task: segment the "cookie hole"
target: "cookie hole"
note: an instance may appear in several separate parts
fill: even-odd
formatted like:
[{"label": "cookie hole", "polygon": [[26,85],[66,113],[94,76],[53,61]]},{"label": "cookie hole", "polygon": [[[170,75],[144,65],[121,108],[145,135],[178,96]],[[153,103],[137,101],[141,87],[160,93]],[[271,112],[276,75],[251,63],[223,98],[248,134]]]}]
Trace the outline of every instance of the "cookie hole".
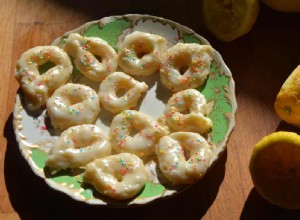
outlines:
[{"label": "cookie hole", "polygon": [[97,55],[94,55],[95,57],[98,61],[100,64],[102,61],[102,57]]},{"label": "cookie hole", "polygon": [[124,96],[127,91],[125,88],[119,88],[116,92],[116,96],[119,98]]},{"label": "cookie hole", "polygon": [[189,66],[181,66],[179,69],[179,72],[182,76],[189,68]]},{"label": "cookie hole", "polygon": [[190,109],[187,107],[185,102],[182,102],[180,106],[178,106],[178,112],[179,112],[184,115],[189,114],[190,114]]},{"label": "cookie hole", "polygon": [[190,156],[190,151],[186,150],[184,150],[184,156],[186,161],[189,160],[191,155]]},{"label": "cookie hole", "polygon": [[68,98],[68,103],[66,104],[70,105],[74,105],[82,102],[84,98],[79,96],[74,96],[73,94],[73,96]]},{"label": "cookie hole", "polygon": [[45,64],[39,65],[38,70],[40,74],[41,75],[45,73],[50,69],[56,66],[56,64],[50,61],[46,61],[48,62],[43,63]]},{"label": "cookie hole", "polygon": [[90,147],[93,143],[93,141],[84,142],[82,141],[78,141],[78,143],[76,143],[76,139],[71,140],[73,141],[73,143],[75,142],[74,148],[77,149],[85,150],[83,149],[87,148],[91,148]]},{"label": "cookie hole", "polygon": [[135,45],[134,46],[134,51],[138,59],[140,59],[144,56],[152,52],[153,50],[153,46],[147,42],[142,42],[144,41],[140,42],[139,42]]},{"label": "cookie hole", "polygon": [[147,54],[148,53],[143,52],[139,52],[135,55],[137,55],[137,58],[141,59],[143,56]]},{"label": "cookie hole", "polygon": [[114,176],[117,180],[118,182],[122,182],[123,178],[123,176],[119,173],[115,172],[114,175]]},{"label": "cookie hole", "polygon": [[133,137],[140,132],[140,131],[133,127],[130,131],[129,136]]},{"label": "cookie hole", "polygon": [[180,111],[180,113],[185,115],[190,113],[188,109],[187,109]]}]

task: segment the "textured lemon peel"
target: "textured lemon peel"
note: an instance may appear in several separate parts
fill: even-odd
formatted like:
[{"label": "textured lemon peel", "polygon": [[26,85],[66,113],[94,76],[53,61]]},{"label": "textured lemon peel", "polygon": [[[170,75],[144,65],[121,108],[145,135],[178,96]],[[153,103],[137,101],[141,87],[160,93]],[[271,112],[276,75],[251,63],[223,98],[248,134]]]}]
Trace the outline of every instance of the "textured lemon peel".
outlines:
[{"label": "textured lemon peel", "polygon": [[237,1],[233,0],[227,1],[217,2],[217,0],[203,0],[202,11],[204,17],[204,21],[207,28],[214,36],[220,40],[227,42],[234,40],[243,35],[248,33],[252,28],[257,18],[259,11],[259,4],[257,0],[251,0]]},{"label": "textured lemon peel", "polygon": [[283,84],[276,98],[276,100],[274,104],[274,108],[276,112],[279,117],[280,118],[288,123],[298,127],[300,127],[300,72],[300,64],[289,76]]},{"label": "textured lemon peel", "polygon": [[297,158],[300,158],[300,136],[293,132],[280,131],[271,134],[261,139],[254,147],[250,162],[249,168],[253,182],[258,192],[267,200],[271,203],[289,209],[296,209],[300,208],[300,190],[298,190],[300,182],[300,176],[297,175],[300,169],[300,164]]},{"label": "textured lemon peel", "polygon": [[263,3],[272,9],[275,10],[283,12],[300,12],[300,1],[298,0],[262,0]]}]

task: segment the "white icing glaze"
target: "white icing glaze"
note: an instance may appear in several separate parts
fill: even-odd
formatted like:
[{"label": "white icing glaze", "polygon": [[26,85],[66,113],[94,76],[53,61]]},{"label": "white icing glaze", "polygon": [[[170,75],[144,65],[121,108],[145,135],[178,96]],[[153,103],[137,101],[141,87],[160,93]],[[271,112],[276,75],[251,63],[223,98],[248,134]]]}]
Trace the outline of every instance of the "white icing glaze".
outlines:
[{"label": "white icing glaze", "polygon": [[142,188],[145,184],[147,179],[146,169],[144,165],[142,160],[138,157],[132,154],[126,153],[122,153],[120,154],[108,156],[104,158],[98,159],[88,165],[83,176],[83,181],[91,184],[95,187],[97,191],[104,195],[108,196],[117,200],[122,200],[129,199],[136,195]]},{"label": "white icing glaze", "polygon": [[96,159],[101,158],[107,156],[111,154],[111,147],[109,142],[105,136],[100,128],[94,125],[88,124],[71,127],[63,132],[57,141],[53,145],[49,153],[49,156],[45,164],[52,169],[57,170],[61,170],[69,168],[76,168],[83,167]]},{"label": "white icing glaze", "polygon": [[185,43],[179,43],[169,49],[160,69],[160,77],[162,84],[172,91],[175,92],[186,89],[191,88],[196,88],[203,84],[209,74],[211,63],[213,59],[214,55],[214,51],[212,47],[208,45],[201,45],[194,43],[189,44]]},{"label": "white icing glaze", "polygon": [[57,89],[49,99],[46,105],[48,114],[51,120],[53,127],[63,130],[69,127],[82,124],[89,124],[93,123],[96,119],[100,111],[99,99],[97,93],[90,87],[78,84],[69,83]]},{"label": "white icing glaze", "polygon": [[[117,152],[127,152],[135,154],[141,157],[154,155],[154,147],[161,137],[168,134],[168,130],[166,127],[162,127],[158,122],[151,117],[141,112],[136,111],[132,110],[126,110],[115,116],[111,124],[110,131],[111,144],[113,149]],[[132,131],[137,131],[132,138]]]},{"label": "white icing glaze", "polygon": [[[117,55],[113,48],[105,41],[103,39],[96,37],[84,37],[79,34],[75,33],[71,33],[67,39],[64,46],[64,50],[74,58],[74,62],[78,70],[84,75],[88,78],[94,81],[101,81],[112,72],[116,71],[117,67]],[[97,59],[96,56],[100,57],[102,59],[100,60]]]},{"label": "white icing glaze", "polygon": [[[120,113],[121,111],[130,109],[136,106],[143,92],[147,91],[148,87],[146,83],[137,81],[128,75],[122,72],[114,72],[103,80],[100,86],[99,92],[98,93],[100,101],[104,108],[114,113]],[[122,89],[126,92],[120,97],[117,96],[117,92]]]},{"label": "white icing glaze", "polygon": [[[69,79],[71,75],[73,68],[70,60],[67,54],[63,50],[56,46],[37,46],[26,51],[22,54],[17,62],[15,72],[15,76],[20,85],[25,96],[26,106],[30,111],[36,110],[45,105],[48,99],[54,91],[56,89],[66,83]],[[51,62],[55,64],[55,66],[49,69],[44,73],[41,76],[38,67],[48,62]]]},{"label": "white icing glaze", "polygon": [[138,32],[140,31],[136,31],[126,36],[120,47],[118,54],[118,64],[125,73],[132,75],[143,76],[147,76],[152,74],[158,70],[160,66],[161,62],[166,50],[166,39],[161,36],[148,33]]},{"label": "white icing glaze", "polygon": [[188,89],[176,93],[169,99],[164,110],[164,114],[167,125],[171,128],[176,131],[187,131],[196,132],[201,134],[209,132],[212,128],[212,123],[211,119],[204,116],[209,113],[208,105],[206,104],[206,100],[203,94],[198,91],[194,89]]},{"label": "white icing glaze", "polygon": [[177,132],[171,134],[167,136],[162,137],[157,145],[156,149],[156,153],[158,157],[159,165],[160,169],[166,178],[174,184],[190,184],[194,182],[203,177],[209,167],[209,163],[212,157],[212,151],[211,147],[204,138],[200,135],[196,133],[190,132]]}]

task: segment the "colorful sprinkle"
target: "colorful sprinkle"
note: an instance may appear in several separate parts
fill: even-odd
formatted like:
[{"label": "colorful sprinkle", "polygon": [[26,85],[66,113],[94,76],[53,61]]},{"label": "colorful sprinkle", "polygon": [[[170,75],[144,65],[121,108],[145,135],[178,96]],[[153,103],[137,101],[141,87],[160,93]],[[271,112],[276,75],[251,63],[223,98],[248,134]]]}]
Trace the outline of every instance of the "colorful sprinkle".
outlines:
[{"label": "colorful sprinkle", "polygon": [[133,170],[132,165],[133,164],[125,163],[125,161],[121,158],[120,157],[120,162],[122,167],[121,170],[122,175],[124,175],[128,172],[132,171]]},{"label": "colorful sprinkle", "polygon": [[132,50],[126,49],[125,50],[125,51],[127,58],[128,61],[135,61],[137,58],[133,49]]},{"label": "colorful sprinkle", "polygon": [[133,115],[132,111],[123,111],[122,113],[124,116],[126,120],[132,120],[134,117],[134,113]]},{"label": "colorful sprinkle", "polygon": [[91,66],[95,64],[95,58],[94,56],[89,54],[85,54],[83,58],[80,59],[81,64],[82,64],[84,69],[87,70],[88,70],[92,67]]},{"label": "colorful sprinkle", "polygon": [[108,189],[113,192],[116,192],[116,188],[115,190],[111,185],[108,185]]}]

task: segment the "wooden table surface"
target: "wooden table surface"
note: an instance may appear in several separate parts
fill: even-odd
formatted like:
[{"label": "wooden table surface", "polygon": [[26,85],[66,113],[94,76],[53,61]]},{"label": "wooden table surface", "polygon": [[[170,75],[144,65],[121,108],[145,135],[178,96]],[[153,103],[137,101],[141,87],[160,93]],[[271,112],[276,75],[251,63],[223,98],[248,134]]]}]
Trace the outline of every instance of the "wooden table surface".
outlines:
[{"label": "wooden table surface", "polygon": [[[300,211],[291,211],[282,209],[269,204],[259,195],[253,186],[248,168],[251,153],[254,144],[264,136],[278,130],[300,131],[282,122],[275,114],[273,106],[276,96],[283,82],[295,67],[300,64],[300,14],[289,14],[272,11],[261,4],[260,13],[256,23],[251,32],[235,41],[226,43],[217,40],[204,29],[201,19],[200,6],[200,0],[185,0],[169,3],[159,0],[146,1],[124,0],[105,0],[99,1],[87,0],[83,1],[75,0],[46,1],[42,0],[0,0],[0,71],[1,75],[0,84],[0,127],[1,133],[0,162],[0,219],[87,219],[91,217],[99,219],[280,219],[300,219]],[[35,175],[20,154],[14,135],[12,123],[13,117],[14,99],[19,86],[13,75],[13,69],[16,61],[22,52],[37,45],[46,45],[51,43],[53,39],[74,28],[88,21],[99,19],[105,16],[127,14],[130,13],[151,14],[173,20],[191,28],[210,42],[214,48],[220,52],[233,75],[236,85],[236,93],[238,105],[238,110],[236,114],[236,126],[229,140],[226,151],[202,181],[175,197],[144,206],[132,208],[117,209],[87,205],[73,200],[65,194],[55,191],[48,187],[44,181]]]}]

